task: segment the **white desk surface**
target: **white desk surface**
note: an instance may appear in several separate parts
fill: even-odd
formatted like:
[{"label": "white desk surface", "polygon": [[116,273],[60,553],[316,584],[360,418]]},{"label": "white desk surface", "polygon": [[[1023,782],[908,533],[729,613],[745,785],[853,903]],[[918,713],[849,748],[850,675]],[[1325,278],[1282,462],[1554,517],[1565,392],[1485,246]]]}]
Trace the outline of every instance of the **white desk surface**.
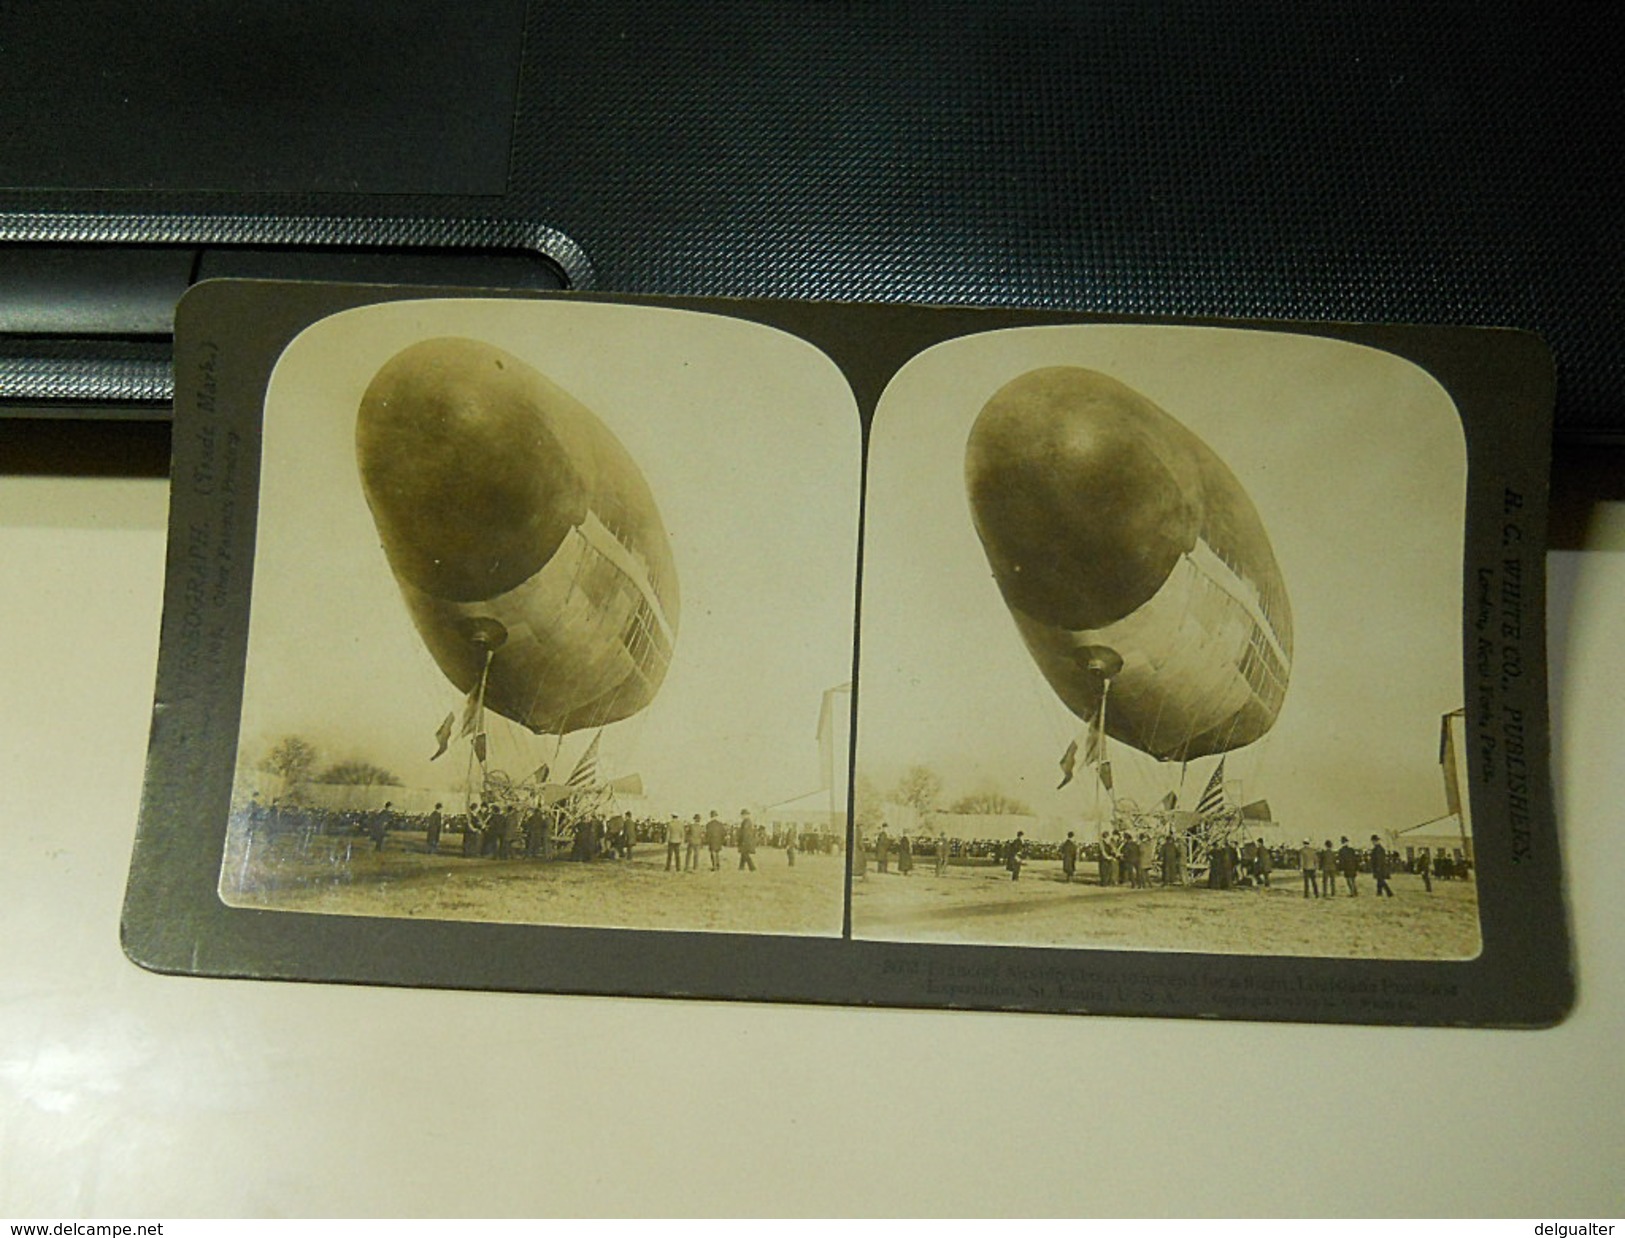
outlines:
[{"label": "white desk surface", "polygon": [[142,775],[157,646],[167,501],[164,481],[7,476],[0,470],[0,1218],[678,1214],[1226,1215],[1241,1214],[1614,1216],[1625,1210],[1625,929],[1618,838],[1625,792],[1625,509],[1599,507],[1587,550],[1550,556],[1555,764],[1579,981],[1579,1005],[1563,1026],[1538,1032],[1391,1029],[844,1009],[399,990],[158,977],[125,961],[117,929]]}]

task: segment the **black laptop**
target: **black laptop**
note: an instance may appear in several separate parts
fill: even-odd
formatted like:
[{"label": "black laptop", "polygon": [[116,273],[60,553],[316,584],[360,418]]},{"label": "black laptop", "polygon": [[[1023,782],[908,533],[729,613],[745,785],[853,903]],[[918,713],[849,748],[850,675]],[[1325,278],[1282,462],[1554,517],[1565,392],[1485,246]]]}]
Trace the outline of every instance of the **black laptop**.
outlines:
[{"label": "black laptop", "polygon": [[1044,307],[1171,318],[1307,319],[1499,325],[1540,331],[1559,361],[1558,439],[1578,442],[1625,439],[1625,224],[1615,183],[1625,116],[1604,10],[1489,2],[1416,6],[1104,2],[813,3],[808,0],[723,0],[702,4],[290,0],[253,6],[216,0],[80,0],[0,7],[0,416],[161,420],[169,415],[171,309],[188,284],[218,276]]}]

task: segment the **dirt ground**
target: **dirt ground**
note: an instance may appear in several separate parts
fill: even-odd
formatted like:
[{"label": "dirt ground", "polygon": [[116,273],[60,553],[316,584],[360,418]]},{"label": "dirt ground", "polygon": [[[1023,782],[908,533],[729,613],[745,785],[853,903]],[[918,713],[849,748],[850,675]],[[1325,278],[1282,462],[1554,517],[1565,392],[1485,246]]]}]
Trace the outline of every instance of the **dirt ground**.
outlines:
[{"label": "dirt ground", "polygon": [[[631,860],[594,862],[464,859],[455,834],[438,854],[429,854],[421,834],[392,833],[381,852],[368,839],[289,834],[253,839],[233,830],[222,872],[221,895],[231,905],[335,914],[644,929],[839,936],[843,917],[844,857],[800,854],[792,868],[781,850],[759,849],[756,872],[739,869],[737,851],[727,847],[715,872],[704,849],[695,872],[666,872],[664,845],[640,844]],[[1305,900],[1296,870],[1278,870],[1271,889],[1208,890],[1204,887],[1100,888],[1087,867],[1072,884],[1063,880],[1058,861],[1031,861],[1015,883],[1002,868],[952,866],[939,879],[927,861],[908,876],[868,872],[852,891],[853,936],[880,940],[1361,958],[1451,960],[1475,957],[1481,946],[1476,889],[1472,881],[1436,881],[1430,895],[1419,878],[1402,873],[1391,880],[1397,897],[1378,900],[1369,874],[1359,876],[1359,895]]]},{"label": "dirt ground", "polygon": [[1482,947],[1474,882],[1437,880],[1430,895],[1419,877],[1401,873],[1390,881],[1396,897],[1377,899],[1369,873],[1358,877],[1358,897],[1348,898],[1341,880],[1336,898],[1305,899],[1297,870],[1277,870],[1270,889],[1209,890],[1204,887],[1099,888],[1091,869],[1066,884],[1058,862],[1029,862],[1016,882],[1000,867],[950,867],[942,878],[935,877],[928,862],[908,876],[870,871],[853,887],[853,934],[865,939],[1011,945],[1060,946],[1326,957],[1449,960],[1474,958]]},{"label": "dirt ground", "polygon": [[760,848],[755,857],[756,871],[740,870],[737,850],[724,848],[719,871],[711,871],[709,855],[702,847],[696,872],[666,872],[664,845],[640,844],[629,861],[603,860],[588,864],[565,861],[466,859],[460,855],[460,836],[449,835],[439,854],[429,854],[421,834],[391,833],[383,851],[375,851],[370,839],[288,834],[253,839],[232,831],[220,882],[223,900],[235,906],[354,915],[598,927],[838,936],[842,929],[844,866],[841,856],[800,855],[792,868],[782,850]]}]

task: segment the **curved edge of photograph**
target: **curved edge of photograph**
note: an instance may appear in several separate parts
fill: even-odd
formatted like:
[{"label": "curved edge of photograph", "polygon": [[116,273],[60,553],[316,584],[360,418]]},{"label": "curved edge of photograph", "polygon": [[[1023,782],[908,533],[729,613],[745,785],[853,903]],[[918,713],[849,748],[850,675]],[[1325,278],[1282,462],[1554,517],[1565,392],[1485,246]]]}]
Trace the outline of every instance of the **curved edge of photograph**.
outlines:
[{"label": "curved edge of photograph", "polygon": [[[355,915],[673,930],[838,935],[844,913],[847,772],[831,738],[840,701],[849,704],[856,546],[857,418],[846,384],[821,352],[785,333],[719,316],[630,306],[450,301],[372,306],[325,319],[288,347],[267,396],[261,519],[234,808],[220,881],[221,898],[237,906]],[[810,407],[804,455],[825,474],[783,478],[752,423],[788,383]],[[827,574],[826,596],[815,605],[780,566],[790,560]],[[680,578],[699,600],[680,641]],[[636,351],[644,362],[633,370],[615,361]]]},{"label": "curved edge of photograph", "polygon": [[[1481,946],[1462,749],[1461,578],[1465,456],[1455,408],[1425,373],[1396,358],[1340,342],[1218,328],[1033,328],[939,346],[898,377],[877,413],[866,561],[853,934],[876,939],[1337,957],[1472,958]],[[1432,668],[1384,681],[1387,646],[1408,641],[1425,624]],[[1401,410],[1414,424],[1397,432],[1362,409]],[[892,565],[906,561],[932,588],[902,587]],[[948,633],[916,655],[927,615]],[[1390,755],[1394,726],[1409,734],[1412,752]],[[1337,507],[1336,492],[1359,497],[1358,508]],[[1145,393],[1153,384],[1171,393],[1167,405]],[[1309,622],[1294,626],[1297,595]],[[1268,523],[1252,491],[1268,496]]]}]

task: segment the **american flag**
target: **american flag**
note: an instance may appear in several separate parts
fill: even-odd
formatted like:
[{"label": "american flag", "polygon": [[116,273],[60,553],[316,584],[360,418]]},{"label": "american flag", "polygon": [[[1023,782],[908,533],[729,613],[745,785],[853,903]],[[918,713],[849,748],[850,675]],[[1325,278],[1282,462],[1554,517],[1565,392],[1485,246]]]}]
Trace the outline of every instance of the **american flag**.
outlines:
[{"label": "american flag", "polygon": [[1200,815],[1206,815],[1222,809],[1224,805],[1224,765],[1225,759],[1222,755],[1220,761],[1205,789],[1198,803],[1196,812]]},{"label": "american flag", "polygon": [[598,750],[601,731],[594,736],[591,743],[574,768],[567,781],[570,787],[579,788],[589,785],[596,779]]}]

